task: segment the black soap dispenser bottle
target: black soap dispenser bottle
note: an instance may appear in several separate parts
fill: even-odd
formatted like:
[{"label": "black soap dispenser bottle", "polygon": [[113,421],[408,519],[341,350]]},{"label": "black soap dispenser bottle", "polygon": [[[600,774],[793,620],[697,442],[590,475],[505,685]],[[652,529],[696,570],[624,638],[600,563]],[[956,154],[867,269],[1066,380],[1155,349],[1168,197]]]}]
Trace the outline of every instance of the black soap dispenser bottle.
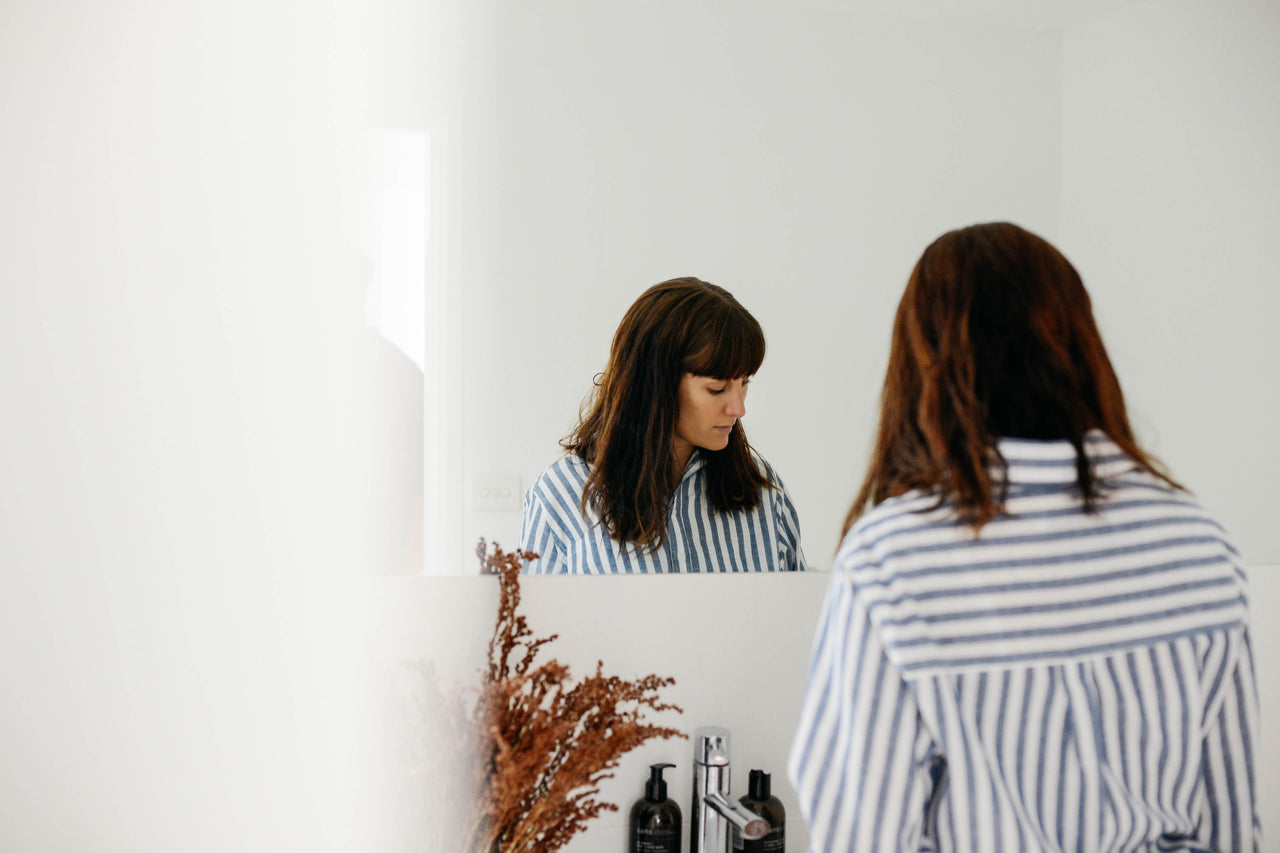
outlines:
[{"label": "black soap dispenser bottle", "polygon": [[771,775],[753,768],[750,772],[748,794],[740,798],[740,803],[747,809],[765,819],[768,823],[770,828],[767,834],[759,839],[744,839],[737,831],[733,833],[733,849],[745,853],[782,853],[785,849],[785,810],[781,801],[771,794]]},{"label": "black soap dispenser bottle", "polygon": [[630,812],[630,840],[629,853],[680,853],[682,840],[682,816],[678,805],[667,797],[667,785],[663,777],[663,770],[676,765],[667,763],[651,764],[651,777],[645,784],[644,797],[635,803]]}]

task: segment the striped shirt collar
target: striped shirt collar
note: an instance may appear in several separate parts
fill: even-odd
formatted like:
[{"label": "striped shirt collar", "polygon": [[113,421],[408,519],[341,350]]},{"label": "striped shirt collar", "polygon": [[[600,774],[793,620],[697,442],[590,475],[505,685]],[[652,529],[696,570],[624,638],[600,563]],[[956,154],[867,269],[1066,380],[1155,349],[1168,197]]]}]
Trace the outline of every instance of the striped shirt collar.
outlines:
[{"label": "striped shirt collar", "polygon": [[698,472],[706,464],[703,451],[699,447],[694,447],[683,471],[680,483],[682,485]]},{"label": "striped shirt collar", "polygon": [[[1008,479],[1010,483],[1045,484],[1073,483],[1077,481],[1076,454],[1070,442],[1063,440],[1037,440],[1017,438],[1000,438],[997,443],[999,452],[1008,465]],[[1085,449],[1093,466],[1094,476],[1100,480],[1118,476],[1137,470],[1139,466],[1119,448],[1111,438],[1099,430],[1092,430],[1085,437]]]}]

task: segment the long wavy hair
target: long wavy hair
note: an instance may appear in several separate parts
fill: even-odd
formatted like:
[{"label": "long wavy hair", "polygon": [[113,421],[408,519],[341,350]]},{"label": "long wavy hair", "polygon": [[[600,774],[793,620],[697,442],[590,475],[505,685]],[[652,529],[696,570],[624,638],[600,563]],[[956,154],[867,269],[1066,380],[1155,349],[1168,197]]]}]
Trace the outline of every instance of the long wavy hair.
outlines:
[{"label": "long wavy hair", "polygon": [[[667,516],[673,492],[673,439],[680,409],[679,388],[685,373],[728,380],[752,376],[760,367],[765,354],[765,339],[759,323],[727,290],[693,277],[671,279],[649,288],[630,307],[614,335],[607,364],[585,406],[576,429],[560,444],[591,465],[582,499],[582,509],[592,508],[613,540],[655,550],[665,541]],[[760,490],[770,485],[753,458],[741,422],[735,424],[726,449],[705,453],[709,503],[720,512],[755,508],[760,502]]]},{"label": "long wavy hair", "polygon": [[1095,324],[1089,297],[1074,266],[1049,242],[1011,223],[987,223],[947,232],[928,246],[913,269],[895,316],[888,367],[882,391],[878,433],[866,477],[844,523],[845,534],[865,511],[884,500],[914,489],[935,489],[976,532],[1003,508],[1008,470],[995,442],[1003,437],[1069,441],[1075,450],[1078,485],[1086,511],[1095,511],[1101,492],[1083,447],[1087,431],[1100,429],[1140,466],[1176,488],[1182,488],[1135,442],[1120,385]]}]

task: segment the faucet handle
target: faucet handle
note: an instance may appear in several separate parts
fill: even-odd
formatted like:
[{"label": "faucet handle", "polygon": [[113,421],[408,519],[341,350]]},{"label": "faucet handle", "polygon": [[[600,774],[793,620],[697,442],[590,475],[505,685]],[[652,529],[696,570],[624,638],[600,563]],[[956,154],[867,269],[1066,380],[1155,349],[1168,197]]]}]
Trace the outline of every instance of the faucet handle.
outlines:
[{"label": "faucet handle", "polygon": [[729,762],[729,749],[730,733],[726,728],[715,726],[706,726],[695,729],[695,748],[694,761],[699,764],[717,766],[727,766]]}]

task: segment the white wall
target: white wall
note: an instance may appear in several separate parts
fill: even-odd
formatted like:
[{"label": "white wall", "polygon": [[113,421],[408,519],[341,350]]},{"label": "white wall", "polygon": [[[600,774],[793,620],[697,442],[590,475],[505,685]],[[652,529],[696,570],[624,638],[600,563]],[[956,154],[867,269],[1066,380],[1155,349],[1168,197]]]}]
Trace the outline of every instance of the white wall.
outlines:
[{"label": "white wall", "polygon": [[0,707],[0,848],[10,851],[252,851],[361,849],[352,818],[365,796],[347,721],[352,642],[334,580],[353,571],[383,570],[398,559],[421,475],[421,377],[410,362],[364,325],[364,292],[371,270],[341,230],[339,166],[350,153],[360,116],[357,22],[332,5],[272,0],[144,3],[7,2],[0,14],[0,293]]},{"label": "white wall", "polygon": [[[869,448],[892,314],[914,261],[928,240],[958,224],[1008,217],[1053,235],[1058,226],[1060,37],[1054,32],[972,25],[899,22],[822,4],[712,2],[598,3],[552,0],[536,4],[505,4],[484,23],[479,77],[459,136],[465,155],[458,269],[463,296],[463,475],[519,474],[526,488],[557,456],[626,307],[649,285],[674,276],[695,275],[727,287],[761,320],[770,348],[752,389],[745,424],[752,441],[778,468],[798,505],[808,557],[826,567]],[[511,546],[519,536],[520,513],[465,513],[460,551],[467,554],[480,534]]]},{"label": "white wall", "polygon": [[1280,562],[1280,540],[1274,525],[1280,458],[1273,436],[1280,413],[1280,353],[1274,340],[1274,318],[1280,314],[1280,289],[1273,256],[1280,234],[1280,5],[1249,0],[1214,3],[1181,1],[1142,3],[1067,31],[1063,59],[1062,247],[1084,276],[1141,436],[1225,523],[1249,561]]}]

